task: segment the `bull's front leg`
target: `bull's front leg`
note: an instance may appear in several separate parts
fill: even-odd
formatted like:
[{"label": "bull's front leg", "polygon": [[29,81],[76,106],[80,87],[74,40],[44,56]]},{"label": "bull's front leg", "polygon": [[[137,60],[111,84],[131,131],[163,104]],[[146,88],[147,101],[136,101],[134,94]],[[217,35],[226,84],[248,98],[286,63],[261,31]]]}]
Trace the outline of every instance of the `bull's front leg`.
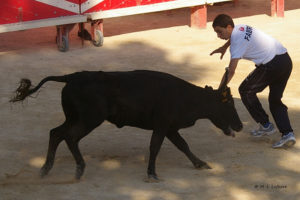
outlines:
[{"label": "bull's front leg", "polygon": [[150,145],[150,154],[149,158],[147,174],[148,174],[148,180],[147,178],[146,182],[158,182],[159,180],[157,176],[155,168],[155,164],[156,158],[160,149],[162,144],[165,137],[165,133],[161,131],[156,131],[154,130],[151,138]]},{"label": "bull's front leg", "polygon": [[170,132],[167,134],[167,138],[180,150],[186,155],[196,168],[201,169],[211,169],[211,167],[205,162],[196,157],[190,150],[188,145],[184,139],[182,138],[178,132],[179,131],[172,131],[174,132]]}]

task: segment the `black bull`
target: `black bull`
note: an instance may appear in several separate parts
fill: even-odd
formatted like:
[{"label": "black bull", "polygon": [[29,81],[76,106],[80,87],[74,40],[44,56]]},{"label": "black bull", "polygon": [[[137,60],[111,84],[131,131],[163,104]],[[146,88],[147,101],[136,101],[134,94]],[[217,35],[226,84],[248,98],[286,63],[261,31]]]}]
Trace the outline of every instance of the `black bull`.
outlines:
[{"label": "black bull", "polygon": [[150,154],[147,172],[149,179],[157,179],[155,168],[155,160],[165,137],[166,137],[180,150],[186,155],[196,168],[210,168],[206,163],[195,156],[190,150],[188,145],[178,132],[180,129],[192,126],[198,119],[207,118],[227,135],[235,136],[232,130],[240,131],[243,127],[235,108],[233,99],[229,88],[225,85],[216,90],[209,87],[202,88],[166,73],[152,71],[138,70],[140,71],[118,72],[84,71],[62,76],[50,76],[45,78],[34,88],[31,87],[31,81],[27,79],[22,79],[19,87],[16,91],[16,95],[10,102],[21,101],[38,90],[45,82],[50,81],[64,82],[66,84],[62,91],[61,101],[64,113],[66,118],[64,123],[50,131],[50,139],[46,161],[41,170],[41,176],[47,175],[53,165],[57,147],[61,141],[65,140],[76,161],[77,166],[76,171],[76,178],[78,179],[82,176],[85,167],[85,163],[79,149],[78,144],[81,139],[106,120],[114,124],[120,128],[124,126],[131,126],[153,131],[150,144]]}]

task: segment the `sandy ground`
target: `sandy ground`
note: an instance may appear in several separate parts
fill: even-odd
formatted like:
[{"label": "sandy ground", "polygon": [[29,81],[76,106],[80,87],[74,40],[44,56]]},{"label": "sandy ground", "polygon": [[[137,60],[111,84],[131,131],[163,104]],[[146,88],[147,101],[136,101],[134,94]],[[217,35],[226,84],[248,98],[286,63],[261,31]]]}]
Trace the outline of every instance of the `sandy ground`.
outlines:
[{"label": "sandy ground", "polygon": [[[300,39],[299,34],[300,0],[286,1],[286,10],[284,19],[270,17],[270,1],[254,0],[240,0],[240,4],[235,7],[231,4],[209,7],[208,12],[209,23],[206,29],[193,29],[188,26],[189,9],[182,9],[166,12],[111,19],[105,20],[105,46],[97,48],[85,41],[83,47],[75,29],[70,33],[70,51],[63,53],[58,51],[54,42],[55,36],[55,27],[0,34],[0,98],[1,108],[0,130],[1,134],[0,147],[0,200],[46,200],[50,199],[65,200],[183,200],[216,199],[246,200],[250,199],[261,200],[271,200],[280,199],[293,200],[300,199],[300,124],[300,89],[299,72],[300,60]],[[229,58],[228,52],[221,61],[219,55],[209,56],[210,52],[224,43],[217,38],[211,27],[211,21],[218,13],[230,13],[234,18],[236,24],[245,23],[261,29],[281,41],[287,48],[294,62],[294,69],[284,95],[283,101],[289,108],[290,119],[298,141],[294,148],[286,150],[274,150],[270,146],[281,137],[279,133],[272,136],[256,139],[249,136],[248,132],[255,124],[241,102],[238,92],[238,85],[255,66],[249,61],[241,61],[234,78],[230,84],[244,129],[234,138],[225,136],[207,120],[198,120],[195,126],[180,131],[194,153],[201,159],[209,163],[213,169],[209,170],[196,170],[183,154],[176,149],[169,141],[165,140],[157,160],[157,172],[162,181],[158,183],[144,183],[147,164],[151,132],[135,128],[127,127],[120,129],[106,122],[81,141],[80,146],[87,165],[85,173],[79,182],[74,181],[75,164],[72,156],[64,142],[59,147],[54,167],[48,176],[42,179],[39,176],[39,170],[45,159],[49,136],[49,130],[61,124],[65,120],[60,104],[60,94],[63,84],[48,82],[41,90],[37,98],[30,98],[22,103],[13,105],[8,102],[22,77],[30,78],[35,84],[47,75],[59,75],[84,70],[101,70],[106,71],[144,69],[164,71],[201,86],[209,85],[217,87]],[[269,114],[267,99],[268,88],[258,96]]]}]

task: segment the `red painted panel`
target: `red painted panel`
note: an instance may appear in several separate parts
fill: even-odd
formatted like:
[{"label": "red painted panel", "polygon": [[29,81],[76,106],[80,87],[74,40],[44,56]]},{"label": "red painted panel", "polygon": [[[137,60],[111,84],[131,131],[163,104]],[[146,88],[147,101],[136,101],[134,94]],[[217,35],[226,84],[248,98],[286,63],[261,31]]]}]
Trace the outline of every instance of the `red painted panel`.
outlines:
[{"label": "red painted panel", "polygon": [[116,1],[112,1],[111,6],[110,10],[111,9],[123,8],[130,7],[138,5],[137,4],[136,0],[114,0]]},{"label": "red painted panel", "polygon": [[[101,11],[106,10],[110,10],[114,9],[130,7],[137,6],[139,1],[140,0],[105,0],[103,1],[99,0],[100,3],[97,5],[91,8],[84,12],[82,13],[88,13]],[[84,0],[86,1],[88,0]]]},{"label": "red painted panel", "polygon": [[0,24],[5,24],[17,22],[19,17],[19,13],[18,11],[21,7],[21,1],[13,0],[2,0],[1,4],[0,5]]},{"label": "red painted panel", "polygon": [[[39,2],[35,0],[1,0],[0,9],[0,24],[5,24],[21,22],[32,21],[36,20],[53,18],[57,17],[68,16],[78,14],[64,9],[49,5],[46,3]],[[78,4],[80,0],[66,0],[70,2]]]},{"label": "red painted panel", "polygon": [[49,5],[39,2],[32,0],[23,0],[23,4],[22,6],[24,11],[23,18],[24,16],[24,21],[35,20],[41,19],[45,19],[57,17],[73,15],[75,14],[77,14],[66,10]]}]

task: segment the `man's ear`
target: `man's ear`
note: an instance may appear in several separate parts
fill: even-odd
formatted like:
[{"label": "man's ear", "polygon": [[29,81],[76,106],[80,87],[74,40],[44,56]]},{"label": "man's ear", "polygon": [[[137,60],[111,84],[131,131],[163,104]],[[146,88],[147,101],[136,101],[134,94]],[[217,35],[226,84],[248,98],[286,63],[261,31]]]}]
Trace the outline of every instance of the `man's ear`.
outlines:
[{"label": "man's ear", "polygon": [[227,25],[226,29],[229,30],[233,30],[233,27],[231,25]]}]

